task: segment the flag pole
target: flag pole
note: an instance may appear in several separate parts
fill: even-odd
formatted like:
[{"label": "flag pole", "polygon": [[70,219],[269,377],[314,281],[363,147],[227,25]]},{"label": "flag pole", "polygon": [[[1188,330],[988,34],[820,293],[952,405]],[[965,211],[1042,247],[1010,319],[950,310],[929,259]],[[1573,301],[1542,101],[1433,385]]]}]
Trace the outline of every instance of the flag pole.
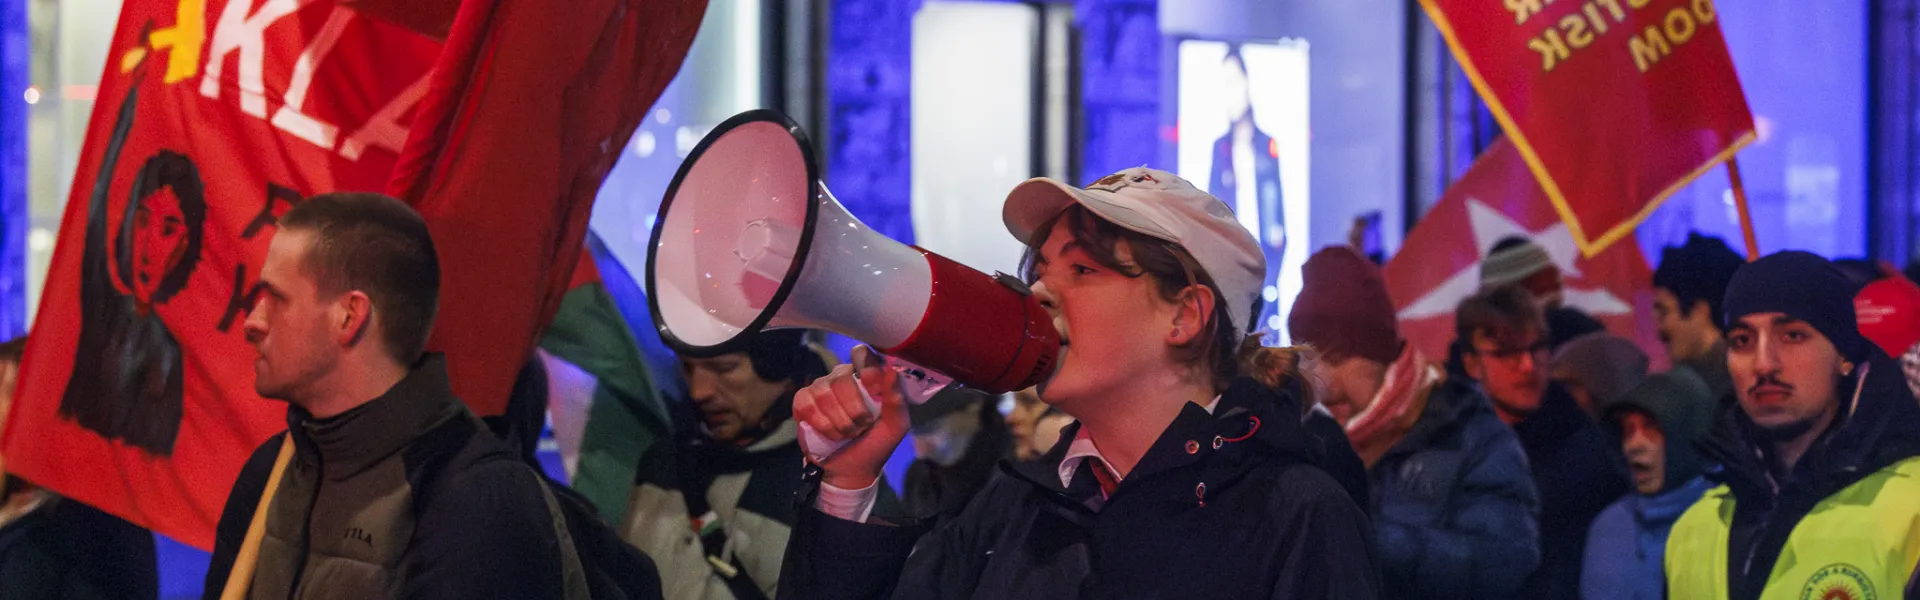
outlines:
[{"label": "flag pole", "polygon": [[1749,262],[1759,259],[1759,251],[1751,215],[1738,164],[1737,157],[1730,156],[1726,164],[1731,186],[1731,190],[1737,210],[1746,249],[1746,257]]}]

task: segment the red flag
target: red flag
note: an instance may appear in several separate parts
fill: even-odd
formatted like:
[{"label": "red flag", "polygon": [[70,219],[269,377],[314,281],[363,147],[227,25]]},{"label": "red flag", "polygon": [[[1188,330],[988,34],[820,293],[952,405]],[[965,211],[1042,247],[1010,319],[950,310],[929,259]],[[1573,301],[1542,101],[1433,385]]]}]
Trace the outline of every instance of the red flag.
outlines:
[{"label": "red flag", "polygon": [[1625,237],[1674,192],[1754,139],[1752,118],[1722,36],[1712,0],[1420,0],[1533,175],[1579,249],[1590,257]]},{"label": "red flag", "polygon": [[1402,336],[1436,361],[1447,355],[1447,347],[1454,339],[1454,311],[1459,302],[1479,290],[1480,262],[1495,242],[1512,235],[1526,235],[1546,248],[1565,278],[1565,303],[1600,320],[1611,333],[1634,340],[1652,359],[1658,371],[1667,363],[1652,315],[1651,272],[1638,244],[1629,239],[1588,258],[1579,252],[1568,225],[1557,219],[1553,208],[1512,145],[1503,139],[1490,146],[1420,221],[1382,272],[1398,313]]},{"label": "red flag", "polygon": [[244,459],[267,437],[285,428],[284,404],[259,399],[253,391],[253,353],[241,328],[277,215],[307,195],[339,189],[378,189],[388,179],[404,139],[406,114],[418,100],[439,44],[424,36],[340,8],[331,1],[128,0],[123,6],[27,352],[6,438],[7,469],[41,485],[195,546],[208,547],[227,493]]},{"label": "red flag", "polygon": [[389,192],[415,206],[429,222],[443,266],[443,299],[430,347],[447,351],[454,390],[480,413],[496,413],[503,409],[511,384],[567,290],[582,247],[595,194],[635,128],[681,65],[706,8],[705,0],[573,0],[564,6],[528,0],[466,0],[461,6]]},{"label": "red flag", "polygon": [[[704,1],[595,0],[569,3],[565,11],[524,0],[469,0],[460,4],[445,50],[428,36],[346,10],[333,1],[128,0],[123,11],[26,360],[6,442],[7,468],[42,485],[196,546],[207,547],[236,471],[256,445],[284,427],[284,406],[253,394],[252,352],[240,328],[277,215],[309,194],[388,186],[428,218],[447,277],[435,346],[450,349],[455,386],[479,412],[497,412],[538,331],[566,289],[595,191],[642,114],[677,70],[704,11]],[[433,33],[446,0],[412,4],[360,0],[386,19]]]}]

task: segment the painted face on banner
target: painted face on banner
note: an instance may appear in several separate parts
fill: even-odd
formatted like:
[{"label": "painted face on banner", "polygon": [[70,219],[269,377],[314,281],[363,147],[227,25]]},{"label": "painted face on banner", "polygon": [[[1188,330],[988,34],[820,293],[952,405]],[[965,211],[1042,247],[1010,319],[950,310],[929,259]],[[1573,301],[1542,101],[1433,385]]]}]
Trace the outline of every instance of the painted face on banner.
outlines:
[{"label": "painted face on banner", "polygon": [[150,304],[170,272],[180,264],[187,250],[188,228],[179,199],[171,187],[166,187],[141,199],[133,216],[135,220],[133,242],[134,271],[131,278],[133,294],[143,303]]}]

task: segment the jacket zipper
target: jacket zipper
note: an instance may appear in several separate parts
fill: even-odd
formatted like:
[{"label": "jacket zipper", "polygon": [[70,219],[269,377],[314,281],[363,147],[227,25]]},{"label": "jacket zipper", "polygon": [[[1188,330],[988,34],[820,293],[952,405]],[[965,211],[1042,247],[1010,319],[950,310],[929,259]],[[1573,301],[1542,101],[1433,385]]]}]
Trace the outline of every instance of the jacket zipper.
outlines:
[{"label": "jacket zipper", "polygon": [[[1746,556],[1743,562],[1741,573],[1742,588],[1746,588],[1746,581],[1751,577],[1751,569],[1759,547],[1765,540],[1779,506],[1781,487],[1769,469],[1763,468],[1763,473],[1770,489],[1769,504],[1754,534],[1747,542]],[[1754,454],[1764,467],[1768,459],[1755,447]]]},{"label": "jacket zipper", "polygon": [[290,599],[302,598],[301,587],[304,583],[304,578],[306,567],[311,558],[311,549],[314,536],[312,528],[312,514],[325,479],[320,464],[317,448],[315,454],[316,458],[314,468],[315,487],[308,501],[308,508],[302,528],[304,535],[302,542],[304,547],[300,554],[300,563],[296,568],[291,578],[288,592]]},{"label": "jacket zipper", "polygon": [[[1770,489],[1770,505],[1765,516],[1761,520],[1755,536],[1748,542],[1747,555],[1743,563],[1741,576],[1743,581],[1750,578],[1753,561],[1756,557],[1759,545],[1763,543],[1779,510],[1781,489],[1770,468],[1764,468],[1770,462],[1756,447],[1752,451],[1763,466],[1763,471]],[[1859,379],[1846,407],[1846,411],[1831,427],[1837,429],[1852,418],[1857,411],[1871,365],[1863,365],[1860,372]],[[1841,466],[1841,472],[1850,473],[1858,470],[1858,465]],[[1823,446],[1829,442],[1824,436],[1816,445]],[[1754,596],[1765,589],[1755,591]]]}]

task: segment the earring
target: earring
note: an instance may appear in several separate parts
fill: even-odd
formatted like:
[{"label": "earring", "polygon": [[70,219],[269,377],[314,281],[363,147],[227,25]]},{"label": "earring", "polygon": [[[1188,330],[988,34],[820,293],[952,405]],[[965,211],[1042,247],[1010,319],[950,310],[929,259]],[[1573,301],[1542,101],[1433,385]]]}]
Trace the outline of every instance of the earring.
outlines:
[{"label": "earring", "polygon": [[1843,361],[1842,366],[1842,376],[1850,376],[1854,368],[1854,364],[1850,362]]}]

